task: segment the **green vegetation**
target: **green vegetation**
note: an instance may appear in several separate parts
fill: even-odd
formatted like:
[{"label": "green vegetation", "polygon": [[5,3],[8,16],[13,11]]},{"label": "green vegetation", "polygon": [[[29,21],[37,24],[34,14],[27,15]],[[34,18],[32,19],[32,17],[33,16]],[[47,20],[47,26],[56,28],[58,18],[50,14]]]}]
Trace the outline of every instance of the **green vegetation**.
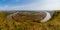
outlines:
[{"label": "green vegetation", "polygon": [[48,22],[42,23],[29,21],[23,22],[17,22],[13,20],[10,20],[6,19],[6,16],[10,14],[10,11],[9,13],[7,12],[0,12],[0,30],[60,30],[60,11],[55,11],[54,15],[53,16]]}]

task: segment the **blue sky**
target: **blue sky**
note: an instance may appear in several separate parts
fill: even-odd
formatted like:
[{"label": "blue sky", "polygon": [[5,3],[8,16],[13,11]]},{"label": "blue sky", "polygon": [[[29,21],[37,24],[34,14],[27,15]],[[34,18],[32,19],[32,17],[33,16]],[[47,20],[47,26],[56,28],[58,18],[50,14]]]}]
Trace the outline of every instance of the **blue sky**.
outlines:
[{"label": "blue sky", "polygon": [[23,5],[35,2],[32,0],[0,0],[0,5],[2,6],[7,5],[11,6],[12,4],[12,6]]},{"label": "blue sky", "polygon": [[60,9],[60,0],[0,0],[0,10],[55,10]]}]

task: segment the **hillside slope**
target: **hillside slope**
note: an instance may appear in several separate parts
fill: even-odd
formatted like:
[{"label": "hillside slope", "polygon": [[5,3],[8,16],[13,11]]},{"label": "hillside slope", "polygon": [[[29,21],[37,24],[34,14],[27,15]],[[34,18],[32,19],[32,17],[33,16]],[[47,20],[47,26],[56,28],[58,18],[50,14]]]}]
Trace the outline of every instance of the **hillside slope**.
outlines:
[{"label": "hillside slope", "polygon": [[21,22],[17,22],[13,20],[10,20],[6,19],[6,17],[8,14],[12,14],[9,12],[0,12],[0,30],[60,30],[60,11],[55,11],[54,15],[53,16],[48,22],[42,23],[29,21]]}]

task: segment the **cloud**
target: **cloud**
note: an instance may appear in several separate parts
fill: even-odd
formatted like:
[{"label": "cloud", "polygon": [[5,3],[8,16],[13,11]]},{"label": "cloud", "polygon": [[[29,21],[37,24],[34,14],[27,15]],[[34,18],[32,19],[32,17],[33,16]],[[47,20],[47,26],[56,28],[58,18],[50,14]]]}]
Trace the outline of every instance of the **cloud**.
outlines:
[{"label": "cloud", "polygon": [[60,4],[59,0],[43,0],[45,1],[34,3],[22,6],[18,6],[14,7],[13,8],[17,10],[17,9],[20,10],[18,9],[27,10],[59,10],[60,8]]},{"label": "cloud", "polygon": [[41,0],[43,1],[40,0],[37,2],[25,5],[19,6],[10,6],[6,7],[8,6],[2,7],[0,7],[0,9],[7,10],[59,10],[60,8],[60,1],[59,3],[60,0]]},{"label": "cloud", "polygon": [[44,1],[46,2],[44,6],[44,9],[54,9],[52,10],[60,9],[59,6],[60,8],[60,1],[59,3],[60,0],[48,0]]}]

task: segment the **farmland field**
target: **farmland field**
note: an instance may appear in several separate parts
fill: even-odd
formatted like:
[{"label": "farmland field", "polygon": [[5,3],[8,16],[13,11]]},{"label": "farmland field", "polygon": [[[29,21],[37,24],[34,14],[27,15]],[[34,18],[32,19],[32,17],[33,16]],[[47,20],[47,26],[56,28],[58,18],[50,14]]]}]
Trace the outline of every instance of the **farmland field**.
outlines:
[{"label": "farmland field", "polygon": [[60,10],[56,10],[58,11],[55,11],[54,15],[52,17],[48,22],[42,23],[38,22],[26,21],[22,22],[18,22],[14,20],[9,20],[5,17],[7,17],[7,15],[14,13],[12,12],[0,12],[0,30],[60,30]]}]

